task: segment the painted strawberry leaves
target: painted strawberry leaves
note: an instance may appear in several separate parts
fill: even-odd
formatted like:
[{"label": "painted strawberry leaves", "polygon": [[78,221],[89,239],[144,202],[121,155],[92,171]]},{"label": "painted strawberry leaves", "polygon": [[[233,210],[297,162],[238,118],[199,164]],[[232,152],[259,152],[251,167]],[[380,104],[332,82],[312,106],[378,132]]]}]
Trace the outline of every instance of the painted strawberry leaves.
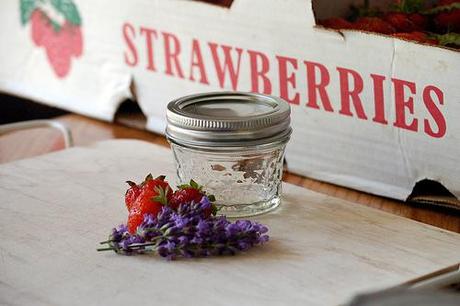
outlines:
[{"label": "painted strawberry leaves", "polygon": [[77,8],[75,4],[70,0],[48,0],[50,1],[42,0],[21,0],[20,3],[21,17],[21,21],[24,26],[30,21],[32,13],[37,9],[40,9],[40,5],[44,5],[47,1],[53,6],[56,11],[60,13],[64,16],[65,20],[74,25],[79,26],[81,25],[81,18]]}]

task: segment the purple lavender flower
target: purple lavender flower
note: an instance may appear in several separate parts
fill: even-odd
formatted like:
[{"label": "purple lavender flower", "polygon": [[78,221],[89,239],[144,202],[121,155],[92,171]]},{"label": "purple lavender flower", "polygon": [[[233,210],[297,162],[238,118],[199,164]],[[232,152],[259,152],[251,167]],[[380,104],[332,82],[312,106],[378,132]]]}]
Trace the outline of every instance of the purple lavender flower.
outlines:
[{"label": "purple lavender flower", "polygon": [[118,226],[118,228],[113,228],[112,230],[111,239],[116,240],[121,240],[124,235],[128,232],[128,229],[126,225],[122,224],[123,225]]},{"label": "purple lavender flower", "polygon": [[169,260],[179,257],[202,257],[216,255],[233,255],[240,251],[246,251],[256,245],[266,243],[269,239],[267,226],[247,220],[239,220],[232,224],[225,216],[213,217],[206,217],[205,210],[212,206],[209,200],[205,195],[199,203],[194,202],[181,204],[176,211],[167,206],[163,207],[161,212],[156,216],[146,214],[142,223],[139,227],[135,236],[129,233],[126,226],[122,225],[112,231],[108,241],[109,247],[99,250],[113,250],[118,253],[128,255],[150,253],[155,253]]}]

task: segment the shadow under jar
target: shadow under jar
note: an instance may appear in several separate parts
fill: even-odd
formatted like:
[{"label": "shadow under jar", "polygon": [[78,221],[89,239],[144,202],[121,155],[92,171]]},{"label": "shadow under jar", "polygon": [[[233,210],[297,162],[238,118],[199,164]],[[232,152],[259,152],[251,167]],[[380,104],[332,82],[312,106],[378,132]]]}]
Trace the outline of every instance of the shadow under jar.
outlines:
[{"label": "shadow under jar", "polygon": [[280,203],[283,163],[285,148],[292,131],[290,124],[290,105],[280,98],[253,93],[221,92],[194,95],[181,98],[168,103],[166,136],[171,144],[177,169],[177,180],[181,183],[186,183],[192,179],[204,186],[207,193],[216,195],[216,204],[222,213],[230,217],[240,217],[257,215],[275,209]]}]

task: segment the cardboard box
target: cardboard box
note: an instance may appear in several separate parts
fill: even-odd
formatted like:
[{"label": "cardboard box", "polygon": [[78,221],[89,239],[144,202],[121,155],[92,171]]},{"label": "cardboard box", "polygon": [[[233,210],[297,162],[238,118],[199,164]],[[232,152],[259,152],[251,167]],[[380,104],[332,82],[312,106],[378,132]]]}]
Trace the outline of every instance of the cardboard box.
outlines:
[{"label": "cardboard box", "polygon": [[[91,1],[75,0],[75,7],[54,14],[65,16],[73,16],[80,31],[69,35],[68,41],[61,44],[58,37],[37,45],[32,21],[21,23],[21,11],[16,0],[4,0],[0,11],[2,43],[0,49],[0,90],[24,96],[77,112],[111,121],[120,101],[135,97],[148,119],[147,129],[162,133],[165,125],[165,107],[170,100],[186,94],[223,90],[256,91],[280,96],[291,102],[294,133],[286,155],[289,168],[292,172],[376,194],[405,200],[417,182],[426,179],[438,181],[456,195],[460,196],[460,53],[455,51],[418,44],[375,34],[353,31],[335,32],[316,26],[311,0],[235,0],[230,9],[195,1],[107,0]],[[64,60],[61,68],[52,57],[56,54],[71,54],[71,65]],[[46,44],[72,46],[66,51],[47,52]]]}]

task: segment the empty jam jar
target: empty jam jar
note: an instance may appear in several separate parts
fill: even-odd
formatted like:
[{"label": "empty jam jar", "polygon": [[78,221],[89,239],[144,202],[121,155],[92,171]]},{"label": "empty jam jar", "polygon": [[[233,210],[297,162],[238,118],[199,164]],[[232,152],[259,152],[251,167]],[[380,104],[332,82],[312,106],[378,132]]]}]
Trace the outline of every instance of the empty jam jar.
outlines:
[{"label": "empty jam jar", "polygon": [[177,169],[178,184],[193,180],[204,186],[206,191],[216,196],[216,205],[221,209],[221,213],[231,217],[251,216],[267,212],[277,207],[280,203],[283,163],[285,148],[292,131],[290,124],[290,105],[280,98],[253,93],[222,92],[193,95],[177,99],[168,104],[166,136],[171,145]]}]

